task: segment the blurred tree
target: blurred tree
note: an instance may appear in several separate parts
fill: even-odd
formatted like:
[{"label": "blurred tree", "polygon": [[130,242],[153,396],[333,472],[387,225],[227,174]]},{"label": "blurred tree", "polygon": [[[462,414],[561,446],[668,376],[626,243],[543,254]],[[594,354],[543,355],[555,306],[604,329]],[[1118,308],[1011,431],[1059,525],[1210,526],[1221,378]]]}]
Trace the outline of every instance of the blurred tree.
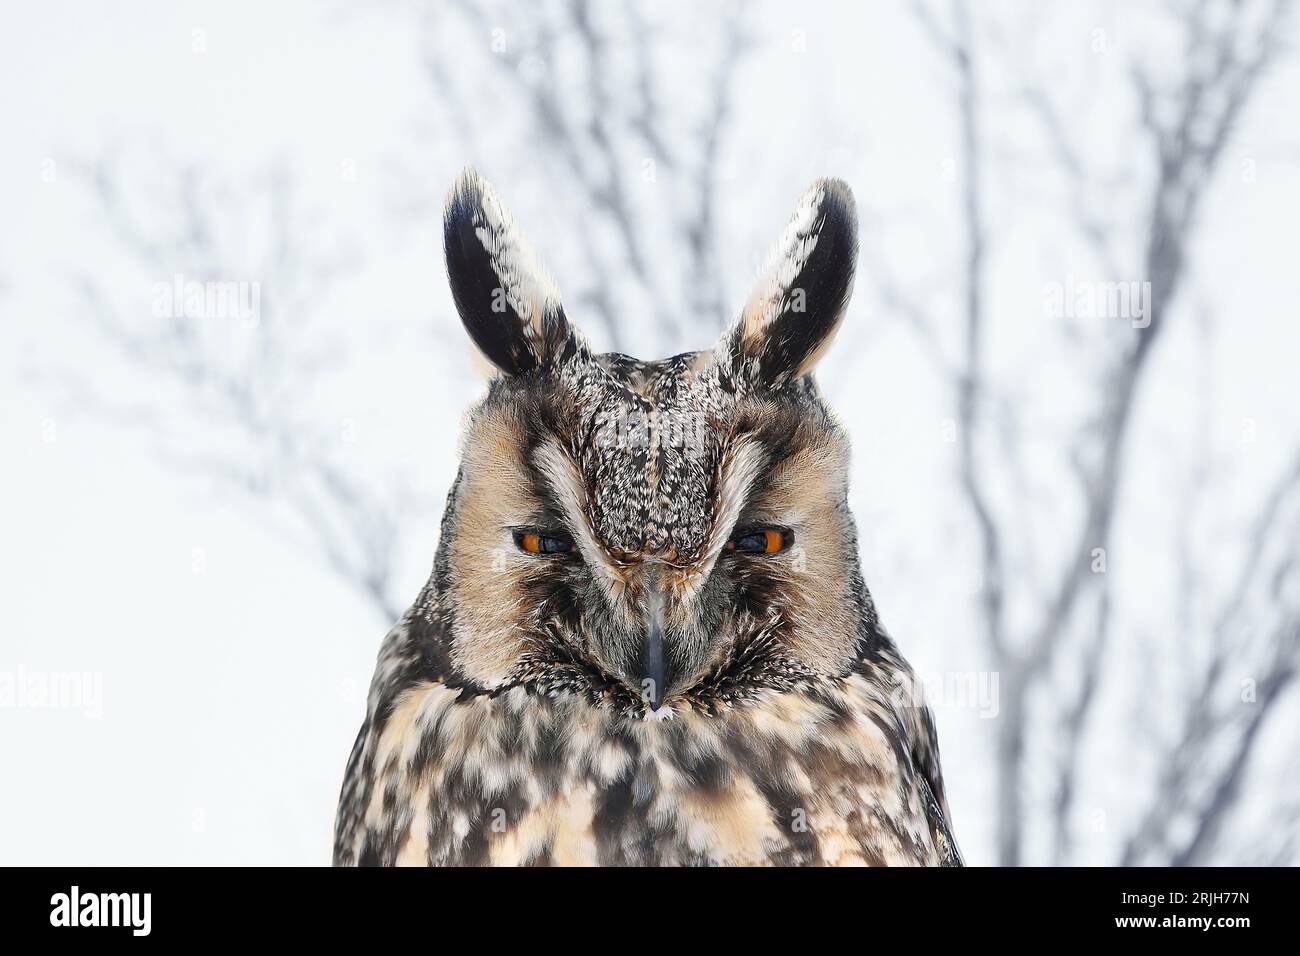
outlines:
[{"label": "blurred tree", "polygon": [[[150,401],[132,401],[104,391],[94,379],[55,368],[44,372],[77,410],[123,426],[146,429],[171,467],[275,506],[265,514],[281,519],[306,548],[365,598],[386,621],[394,620],[406,604],[392,589],[393,562],[409,490],[357,475],[332,423],[327,425],[305,411],[314,384],[348,355],[337,331],[320,321],[321,306],[335,284],[359,265],[358,250],[322,234],[319,219],[298,200],[291,172],[280,162],[235,185],[194,162],[175,161],[162,150],[113,150],[88,163],[72,164],[70,172],[85,185],[120,257],[114,269],[78,269],[73,284],[82,304],[77,317],[122,359],[132,375],[152,385]],[[161,288],[249,276],[274,277],[271,283],[256,282],[255,312],[228,322],[200,314],[187,321],[185,294],[150,302],[155,314],[146,322],[116,293],[126,272],[153,279]]]},{"label": "blurred tree", "polygon": [[[494,160],[479,170],[523,196],[558,196],[579,248],[569,260],[583,262],[583,272],[565,277],[565,299],[612,351],[629,350],[645,311],[652,333],[642,339],[670,352],[699,345],[698,326],[718,332],[726,320],[718,230],[719,162],[729,134],[734,75],[753,42],[748,32],[749,6],[744,0],[695,8],[685,21],[677,11],[633,2],[604,3],[570,0],[523,5],[492,0],[454,0],[417,9],[420,42],[440,141],[455,127],[458,157],[483,153]],[[427,177],[417,172],[406,195],[427,196]],[[412,207],[426,223],[432,210],[416,201]]]},{"label": "blurred tree", "polygon": [[[1001,400],[1012,384],[987,364],[990,223],[986,214],[991,112],[982,92],[986,54],[1021,63],[1024,49],[999,35],[993,16],[982,18],[978,30],[966,0],[953,0],[946,8],[914,2],[915,19],[953,74],[958,128],[963,299],[956,315],[937,315],[891,286],[890,296],[926,343],[960,341],[960,352],[940,366],[958,405],[959,483],[975,526],[981,563],[980,624],[990,664],[1000,675],[1001,703],[996,747],[998,859],[1005,866],[1027,862],[1026,837],[1039,824],[1050,829],[1048,861],[1070,862],[1075,834],[1072,815],[1081,787],[1079,774],[1112,638],[1111,580],[1105,566],[1116,512],[1134,451],[1126,440],[1153,347],[1171,321],[1181,321],[1178,295],[1185,282],[1198,213],[1240,116],[1277,51],[1291,12],[1289,2],[1192,2],[1167,5],[1165,32],[1181,37],[1181,56],[1154,69],[1141,62],[1130,65],[1137,128],[1120,128],[1126,117],[1110,108],[1112,141],[1130,142],[1149,166],[1148,188],[1128,205],[1109,199],[1112,209],[1088,199],[1107,194],[1105,172],[1088,167],[1045,77],[1026,80],[1021,94],[1060,170],[1074,227],[1111,279],[1139,275],[1150,283],[1149,313],[1117,342],[1114,335],[1094,336],[1076,344],[1096,350],[1095,361],[1078,361],[1079,372],[1096,376],[1087,391],[1096,398],[1071,443],[1075,488],[1081,518],[1044,591],[1038,591],[1034,555],[1016,545],[1035,518],[1027,499],[999,509],[991,488],[1017,486],[1029,452],[1012,404]],[[1300,458],[1281,477],[1247,543],[1248,560],[1224,608],[1211,622],[1194,621],[1194,635],[1211,647],[1202,673],[1185,695],[1181,731],[1157,743],[1159,775],[1138,825],[1122,846],[1121,863],[1204,863],[1239,795],[1241,780],[1260,732],[1295,677],[1300,608],[1294,575],[1300,552]],[[1030,778],[1046,773],[1055,778],[1050,801],[1026,802]],[[1139,261],[1126,260],[1121,249],[1130,223],[1140,223]],[[1034,608],[1029,626],[1011,624],[1006,609],[1011,605]],[[1254,697],[1243,707],[1238,677],[1255,674]],[[1185,588],[1200,589],[1208,582],[1186,579]],[[1213,562],[1190,560],[1188,567],[1211,568]]]}]

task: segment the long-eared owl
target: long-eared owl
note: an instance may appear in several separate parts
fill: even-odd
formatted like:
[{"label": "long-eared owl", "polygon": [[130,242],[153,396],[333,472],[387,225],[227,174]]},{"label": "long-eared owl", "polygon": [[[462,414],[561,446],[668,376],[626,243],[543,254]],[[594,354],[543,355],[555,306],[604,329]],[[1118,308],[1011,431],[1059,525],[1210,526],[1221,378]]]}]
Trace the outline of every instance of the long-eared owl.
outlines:
[{"label": "long-eared owl", "polygon": [[814,383],[813,369],[841,322],[851,293],[857,250],[854,200],[843,181],[819,180],[805,193],[740,315],[712,348],[653,361],[592,351],[495,190],[471,170],[451,190],[444,213],[445,257],[453,298],[469,337],[495,369],[489,386],[467,417],[459,472],[447,500],[433,571],[424,589],[382,644],[363,722],[347,765],[336,821],[335,864],[506,865],[739,865],[958,864],[931,714],[918,697],[914,675],[879,622],[860,570],[856,528],[848,508],[847,436]]}]

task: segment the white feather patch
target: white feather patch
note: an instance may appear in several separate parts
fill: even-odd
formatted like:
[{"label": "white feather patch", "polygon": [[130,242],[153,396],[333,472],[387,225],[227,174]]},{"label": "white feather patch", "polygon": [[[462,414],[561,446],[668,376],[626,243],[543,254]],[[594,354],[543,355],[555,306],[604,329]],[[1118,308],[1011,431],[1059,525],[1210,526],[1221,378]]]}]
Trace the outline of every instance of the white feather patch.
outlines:
[{"label": "white feather patch", "polygon": [[771,252],[742,317],[742,332],[747,341],[761,335],[771,321],[788,310],[794,283],[816,247],[819,236],[818,230],[824,221],[821,216],[821,209],[826,193],[825,184],[819,180],[805,192],[778,242]]},{"label": "white feather patch", "polygon": [[556,285],[512,215],[490,183],[472,170],[467,170],[463,177],[462,187],[468,194],[479,196],[479,202],[474,219],[475,233],[488,255],[491,266],[499,281],[506,302],[523,320],[525,333],[540,354],[544,315],[559,311],[561,299]]}]

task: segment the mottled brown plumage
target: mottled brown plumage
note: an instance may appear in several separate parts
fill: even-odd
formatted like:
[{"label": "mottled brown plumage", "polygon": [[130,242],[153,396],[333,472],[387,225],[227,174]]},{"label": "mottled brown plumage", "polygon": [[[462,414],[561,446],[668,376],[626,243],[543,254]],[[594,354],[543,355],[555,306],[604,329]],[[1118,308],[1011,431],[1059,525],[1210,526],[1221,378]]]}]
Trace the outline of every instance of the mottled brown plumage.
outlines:
[{"label": "mottled brown plumage", "polygon": [[805,196],[742,316],[713,350],[654,362],[591,353],[495,193],[471,171],[452,189],[445,225],[449,278],[466,329],[500,373],[469,417],[459,476],[449,496],[434,570],[426,589],[385,640],[340,799],[335,846],[336,864],[869,865],[960,863],[949,825],[932,718],[915,693],[916,680],[881,625],[860,574],[855,529],[847,504],[847,441],[812,380],[811,369],[843,317],[857,251],[852,199],[843,183],[819,180]]}]

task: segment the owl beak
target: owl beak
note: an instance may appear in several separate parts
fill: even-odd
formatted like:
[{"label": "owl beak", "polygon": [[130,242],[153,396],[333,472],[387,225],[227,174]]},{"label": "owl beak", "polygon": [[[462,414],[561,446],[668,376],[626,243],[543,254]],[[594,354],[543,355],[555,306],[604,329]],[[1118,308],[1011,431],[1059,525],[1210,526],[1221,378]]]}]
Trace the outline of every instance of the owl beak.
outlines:
[{"label": "owl beak", "polygon": [[663,633],[658,612],[652,612],[649,617],[643,654],[644,668],[644,678],[648,683],[648,699],[652,710],[658,710],[662,704],[667,677],[666,664],[663,643]]}]

